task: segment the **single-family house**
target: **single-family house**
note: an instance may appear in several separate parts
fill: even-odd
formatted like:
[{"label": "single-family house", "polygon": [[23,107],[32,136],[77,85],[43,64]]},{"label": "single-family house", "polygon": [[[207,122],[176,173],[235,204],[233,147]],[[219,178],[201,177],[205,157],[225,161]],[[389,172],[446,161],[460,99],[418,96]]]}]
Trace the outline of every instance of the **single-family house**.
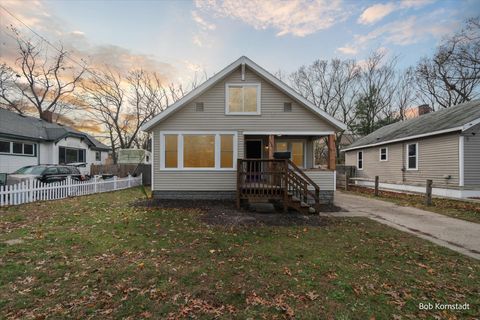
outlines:
[{"label": "single-family house", "polygon": [[4,109],[0,109],[0,173],[11,173],[24,166],[43,164],[65,164],[81,162],[86,162],[88,171],[90,164],[102,164],[107,157],[110,148],[90,135],[79,131],[70,127],[33,117],[19,114]]},{"label": "single-family house", "polygon": [[[480,99],[430,113],[426,113],[415,118],[385,126],[358,140],[343,150],[345,153],[346,165],[356,166],[356,170],[358,178],[374,179],[375,176],[379,176],[380,187],[389,189],[416,192],[425,192],[426,179],[433,180],[433,194],[437,195],[461,198],[480,196]],[[365,181],[360,184],[372,184]]]},{"label": "single-family house", "polygon": [[[306,206],[306,202],[332,202],[335,188],[335,132],[345,129],[345,125],[318,108],[280,80],[248,58],[242,56],[145,124],[142,129],[152,134],[152,194],[158,198],[172,198],[237,199],[237,205],[243,200],[281,200],[285,207]],[[328,136],[330,153],[328,168],[323,170],[314,167],[314,141]]]}]

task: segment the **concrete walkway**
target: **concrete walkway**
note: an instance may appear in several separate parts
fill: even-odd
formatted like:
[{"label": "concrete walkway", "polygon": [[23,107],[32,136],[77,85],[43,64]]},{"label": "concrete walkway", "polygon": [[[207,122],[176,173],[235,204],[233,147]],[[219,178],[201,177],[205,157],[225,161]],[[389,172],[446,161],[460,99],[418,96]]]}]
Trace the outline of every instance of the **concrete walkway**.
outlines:
[{"label": "concrete walkway", "polygon": [[328,216],[343,217],[366,217],[397,229],[403,231],[413,234],[419,237],[458,252],[474,258],[480,260],[480,224],[475,223],[453,218],[447,216],[410,207],[404,207],[388,202],[344,193],[338,190],[335,194],[335,204],[343,208],[349,212],[341,212],[329,213]]}]

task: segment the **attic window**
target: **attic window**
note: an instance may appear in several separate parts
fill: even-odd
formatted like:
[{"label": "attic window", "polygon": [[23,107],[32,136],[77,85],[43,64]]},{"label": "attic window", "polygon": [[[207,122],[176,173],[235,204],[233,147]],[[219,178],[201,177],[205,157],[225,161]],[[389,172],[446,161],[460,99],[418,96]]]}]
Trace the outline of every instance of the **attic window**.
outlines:
[{"label": "attic window", "polygon": [[285,102],[284,105],[284,112],[291,112],[292,110],[292,104],[289,102]]},{"label": "attic window", "polygon": [[204,110],[204,103],[202,102],[197,102],[195,105],[195,111],[198,112],[203,112]]},{"label": "attic window", "polygon": [[226,84],[226,108],[225,113],[231,115],[260,115],[260,94],[261,90],[260,83],[246,83],[244,84]]}]

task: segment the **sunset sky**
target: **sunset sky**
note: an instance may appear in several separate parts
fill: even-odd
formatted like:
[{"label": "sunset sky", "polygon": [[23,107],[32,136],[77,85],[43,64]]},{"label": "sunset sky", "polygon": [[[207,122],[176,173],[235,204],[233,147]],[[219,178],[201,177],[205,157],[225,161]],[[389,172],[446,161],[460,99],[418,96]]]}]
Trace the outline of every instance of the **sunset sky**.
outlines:
[{"label": "sunset sky", "polygon": [[[414,0],[381,2],[373,1],[238,1],[234,0],[218,1],[20,1],[5,0],[0,4],[37,32],[57,44],[61,41],[77,59],[86,59],[94,64],[113,64],[120,68],[142,67],[156,71],[175,81],[187,81],[196,70],[204,70],[210,76],[241,55],[246,55],[272,72],[279,70],[289,72],[318,58],[327,59],[334,57],[363,59],[373,50],[380,48],[391,54],[400,56],[400,67],[413,64],[422,56],[429,55],[442,37],[453,32],[465,18],[480,14],[480,0],[448,1]],[[5,27],[12,24],[20,29],[26,37],[36,37],[18,21],[0,8],[2,33],[1,56],[5,58],[12,54],[13,47]]]}]

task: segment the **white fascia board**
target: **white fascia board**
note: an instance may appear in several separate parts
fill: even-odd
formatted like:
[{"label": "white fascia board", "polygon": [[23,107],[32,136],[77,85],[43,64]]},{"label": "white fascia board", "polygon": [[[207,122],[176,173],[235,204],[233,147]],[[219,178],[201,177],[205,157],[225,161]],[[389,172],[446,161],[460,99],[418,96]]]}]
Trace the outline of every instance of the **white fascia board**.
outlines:
[{"label": "white fascia board", "polygon": [[299,102],[306,107],[319,116],[324,119],[335,127],[340,130],[346,130],[347,126],[324,111],[318,108],[309,101],[296,92],[296,91],[245,56],[242,56],[234,62],[193,90],[184,97],[153,118],[141,127],[141,131],[148,131],[160,121],[167,117],[181,107],[194,99],[238,67],[244,64],[252,69],[277,87],[282,91]]},{"label": "white fascia board", "polygon": [[330,135],[334,134],[334,131],[243,131],[243,135],[286,135],[286,136],[290,135],[303,136],[301,135],[312,136],[323,136]]},{"label": "white fascia board", "polygon": [[477,119],[463,125],[462,130],[463,131],[465,131],[476,125],[480,123],[480,118]]},{"label": "white fascia board", "polygon": [[409,136],[401,138],[395,139],[390,140],[377,143],[370,144],[358,146],[350,148],[342,149],[341,152],[344,152],[359,149],[372,147],[382,145],[394,143],[403,141],[416,139],[431,136],[452,132],[458,131],[462,131],[462,127],[456,127],[454,128],[453,128],[442,130],[427,133],[418,135]]}]

